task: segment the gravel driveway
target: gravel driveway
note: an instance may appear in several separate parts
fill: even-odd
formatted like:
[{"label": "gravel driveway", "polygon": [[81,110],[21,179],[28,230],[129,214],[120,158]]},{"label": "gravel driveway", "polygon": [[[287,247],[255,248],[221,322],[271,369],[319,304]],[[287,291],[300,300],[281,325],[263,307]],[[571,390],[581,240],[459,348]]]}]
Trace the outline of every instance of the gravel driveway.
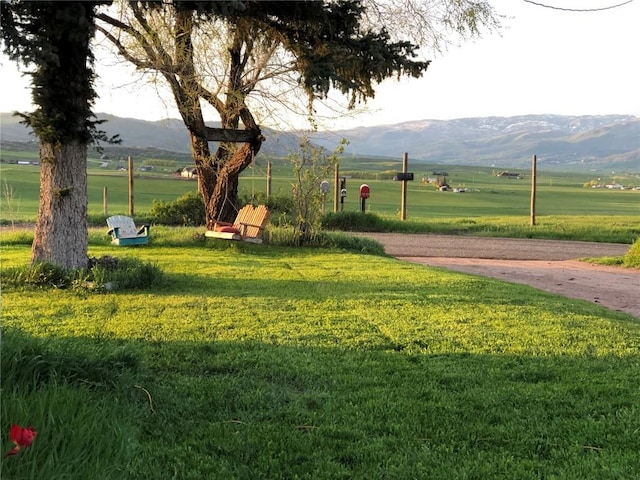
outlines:
[{"label": "gravel driveway", "polygon": [[529,285],[539,289],[572,298],[586,300],[617,311],[628,313],[640,319],[640,269],[633,269],[596,265],[578,261],[579,258],[613,256],[620,256],[628,251],[630,245],[589,242],[473,237],[423,234],[360,233],[358,235],[375,239],[384,245],[387,254],[412,262],[472,274],[500,279],[504,281]]}]

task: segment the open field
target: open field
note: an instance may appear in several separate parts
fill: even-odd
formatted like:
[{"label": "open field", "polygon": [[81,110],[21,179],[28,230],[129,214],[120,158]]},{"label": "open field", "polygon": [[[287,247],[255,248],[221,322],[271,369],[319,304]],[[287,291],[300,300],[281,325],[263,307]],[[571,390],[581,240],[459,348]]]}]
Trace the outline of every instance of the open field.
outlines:
[{"label": "open field", "polygon": [[[498,169],[475,167],[447,166],[448,180],[452,188],[465,188],[467,193],[439,192],[432,185],[421,183],[420,178],[431,176],[434,167],[418,164],[409,169],[415,171],[416,181],[408,182],[407,203],[407,220],[425,221],[452,218],[497,216],[522,217],[526,222],[530,213],[531,181],[525,170],[520,172],[526,177],[519,180],[495,176]],[[585,188],[584,184],[596,179],[588,174],[538,170],[537,179],[537,196],[536,215],[541,216],[565,215],[592,216],[619,216],[640,214],[640,191]],[[348,193],[343,207],[345,211],[359,211],[361,207],[358,192],[361,184],[366,183],[371,187],[371,195],[366,204],[366,211],[388,218],[398,218],[401,206],[401,183],[390,180],[394,172],[400,169],[399,162],[367,162],[347,160],[341,170],[347,178]],[[39,166],[2,164],[1,168],[2,186],[2,220],[32,221],[36,218],[39,184]],[[145,215],[154,200],[173,200],[186,192],[198,189],[195,181],[177,179],[171,176],[177,164],[158,167],[152,172],[141,172],[137,163],[134,181],[134,206],[136,215]],[[103,190],[107,187],[108,214],[126,214],[128,210],[128,185],[127,172],[99,169],[100,160],[91,159],[88,178],[89,215],[103,214]],[[242,193],[248,195],[266,192],[266,175],[264,165],[257,165],[243,172],[240,188]],[[272,194],[290,196],[291,189],[290,166],[281,162],[274,165],[272,180]],[[640,184],[637,176],[619,174],[608,177],[598,177],[601,183]],[[327,211],[333,210],[333,194],[327,196]]]},{"label": "open field", "polygon": [[[89,255],[133,256],[161,267],[166,281],[151,289],[97,293],[79,290],[3,288],[1,430],[7,432],[12,422],[33,426],[39,433],[33,445],[19,456],[2,461],[2,479],[80,478],[111,479],[293,478],[310,479],[499,478],[632,479],[638,472],[640,397],[640,324],[630,316],[522,286],[405,263],[392,258],[318,249],[294,249],[191,239],[192,229],[156,228],[154,233],[158,242],[147,247],[124,249],[92,240]],[[4,268],[29,262],[29,243],[0,244]]]}]

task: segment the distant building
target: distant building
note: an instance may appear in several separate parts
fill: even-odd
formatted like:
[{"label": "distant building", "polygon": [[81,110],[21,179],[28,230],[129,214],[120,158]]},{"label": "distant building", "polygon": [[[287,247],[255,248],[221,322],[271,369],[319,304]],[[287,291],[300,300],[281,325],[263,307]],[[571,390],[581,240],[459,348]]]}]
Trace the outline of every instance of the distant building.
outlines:
[{"label": "distant building", "polygon": [[502,172],[498,172],[496,175],[496,176],[501,177],[505,177],[511,179],[521,179],[521,175],[520,173],[508,172],[504,171]]},{"label": "distant building", "polygon": [[184,167],[180,172],[180,176],[184,178],[191,178],[189,179],[197,178],[197,172],[195,168],[193,167]]}]

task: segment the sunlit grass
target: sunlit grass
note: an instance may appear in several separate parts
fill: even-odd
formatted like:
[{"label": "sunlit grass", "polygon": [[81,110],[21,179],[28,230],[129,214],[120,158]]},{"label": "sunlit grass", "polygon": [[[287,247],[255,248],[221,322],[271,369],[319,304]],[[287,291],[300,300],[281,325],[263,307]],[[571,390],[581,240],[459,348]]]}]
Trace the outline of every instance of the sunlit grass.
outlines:
[{"label": "sunlit grass", "polygon": [[[192,239],[187,230],[167,236],[159,229],[157,244],[126,250],[101,241],[91,243],[90,256],[129,255],[158,264],[169,282],[152,289],[94,294],[65,290],[3,289],[3,379],[14,352],[35,341],[34,354],[65,359],[63,365],[85,365],[83,358],[100,359],[98,373],[116,358],[130,358],[136,368],[114,374],[118,382],[104,382],[94,368],[58,368],[60,375],[35,390],[3,383],[1,422],[3,433],[15,421],[34,426],[42,432],[27,452],[3,462],[2,478],[129,478],[133,479],[272,478],[336,479],[341,478],[633,478],[637,471],[640,351],[640,323],[630,316],[583,301],[571,300],[520,285],[427,268],[386,257],[316,249],[295,249]],[[3,265],[21,265],[29,260],[29,244],[3,244],[0,250]],[[67,371],[78,372],[79,381],[69,382]]]}]

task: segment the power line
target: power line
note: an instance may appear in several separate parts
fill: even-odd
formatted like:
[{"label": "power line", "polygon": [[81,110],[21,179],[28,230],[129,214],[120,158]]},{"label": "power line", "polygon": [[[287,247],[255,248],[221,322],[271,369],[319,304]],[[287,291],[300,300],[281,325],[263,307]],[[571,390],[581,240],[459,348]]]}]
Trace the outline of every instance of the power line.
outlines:
[{"label": "power line", "polygon": [[558,7],[550,5],[540,3],[530,0],[523,0],[524,2],[532,4],[538,6],[551,9],[564,11],[577,12],[592,12],[608,10],[617,8],[628,4],[633,2],[635,0],[628,0],[622,3],[610,6],[590,9],[578,9]]}]

